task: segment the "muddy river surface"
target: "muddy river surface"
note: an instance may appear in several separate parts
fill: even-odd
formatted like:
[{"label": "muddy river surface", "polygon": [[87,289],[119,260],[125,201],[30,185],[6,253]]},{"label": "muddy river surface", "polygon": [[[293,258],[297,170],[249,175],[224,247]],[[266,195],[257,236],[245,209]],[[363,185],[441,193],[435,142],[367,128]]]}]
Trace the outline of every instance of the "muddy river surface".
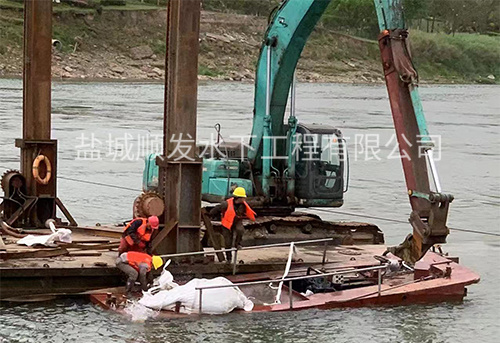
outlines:
[{"label": "muddy river surface", "polygon": [[[104,312],[83,300],[69,299],[33,305],[0,305],[0,342],[372,342],[499,342],[500,237],[452,231],[444,250],[460,257],[461,262],[479,273],[482,279],[480,283],[469,287],[468,295],[463,303],[422,306],[307,311],[288,313],[229,315],[168,321],[154,319],[135,324],[115,314]],[[144,153],[160,149],[163,111],[163,86],[159,84],[103,83],[55,83],[53,87],[52,137],[58,139],[59,149],[58,172],[58,195],[80,224],[113,223],[129,218],[133,201],[141,189]],[[350,154],[350,186],[344,206],[335,214],[319,213],[324,219],[370,221],[376,223],[384,232],[388,244],[398,244],[410,231],[410,226],[382,220],[356,217],[349,214],[359,214],[406,221],[410,211],[400,162],[395,151],[394,131],[385,87],[330,84],[299,84],[296,114],[302,122],[329,124],[340,128],[348,139]],[[421,93],[430,131],[440,143],[441,159],[437,163],[444,191],[455,195],[449,218],[449,227],[496,232],[500,232],[500,88],[493,86],[440,86],[422,86]],[[216,122],[221,124],[223,138],[240,140],[251,133],[253,85],[237,83],[206,83],[199,86],[198,140],[210,141]],[[13,140],[22,136],[22,84],[20,80],[0,80],[0,169],[19,168],[19,152]],[[100,184],[124,187],[112,188]]]}]

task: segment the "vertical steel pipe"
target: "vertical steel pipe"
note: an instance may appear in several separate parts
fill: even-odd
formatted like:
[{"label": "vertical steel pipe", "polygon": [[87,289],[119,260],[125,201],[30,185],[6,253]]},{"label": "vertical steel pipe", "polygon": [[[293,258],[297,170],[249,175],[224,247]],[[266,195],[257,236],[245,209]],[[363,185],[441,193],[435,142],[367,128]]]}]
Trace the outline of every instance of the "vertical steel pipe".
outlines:
[{"label": "vertical steel pipe", "polygon": [[[52,0],[24,0],[24,57],[23,80],[23,139],[28,140],[49,140],[51,136],[51,63],[52,41]],[[26,178],[29,175],[24,174]]]},{"label": "vertical steel pipe", "polygon": [[202,293],[203,289],[199,289],[199,314],[202,314]]},{"label": "vertical steel pipe", "polygon": [[291,88],[291,94],[290,115],[288,119],[288,129],[287,140],[289,145],[288,148],[287,171],[288,180],[287,181],[287,194],[290,202],[295,203],[295,176],[296,151],[294,145],[297,127],[297,120],[295,115],[296,97],[296,72],[294,72],[293,77]]},{"label": "vertical steel pipe", "polygon": [[165,203],[165,210],[163,223],[178,222],[177,229],[170,231],[157,247],[158,254],[194,251],[200,251],[201,184],[202,164],[196,152],[197,89],[199,38],[201,7],[200,0],[169,0],[167,7],[167,32],[165,72],[164,143],[163,156],[159,156],[156,161],[159,167],[159,189]]},{"label": "vertical steel pipe", "polygon": [[378,295],[380,298],[381,294],[381,286],[382,280],[381,271],[380,268],[377,272],[378,276]]},{"label": "vertical steel pipe", "polygon": [[439,194],[442,190],[440,182],[439,177],[435,163],[433,156],[433,150],[431,149],[426,150],[426,154],[431,172],[436,191]]},{"label": "vertical steel pipe", "polygon": [[237,248],[234,252],[233,269],[232,274],[234,275],[236,274],[237,258],[238,250]]},{"label": "vertical steel pipe", "polygon": [[324,248],[322,260],[322,265],[324,266],[326,262],[326,255],[328,246],[328,242],[326,240],[324,243]]},{"label": "vertical steel pipe", "polygon": [[266,46],[267,52],[267,59],[266,82],[266,108],[264,122],[264,131],[263,152],[262,156],[263,160],[262,163],[263,168],[262,175],[262,188],[265,196],[269,197],[270,186],[271,168],[272,159],[271,134],[271,92],[271,46],[270,44]]},{"label": "vertical steel pipe", "polygon": [[[16,146],[21,149],[21,172],[26,179],[28,195],[33,196],[43,195],[43,199],[39,198],[29,214],[23,214],[22,225],[43,227],[45,220],[56,217],[57,177],[57,140],[51,140],[51,66],[52,40],[52,0],[24,0],[24,41],[23,64],[23,139],[16,139]],[[51,169],[50,180],[46,183],[41,183],[36,181],[32,171],[34,161],[38,155],[45,155],[51,163]],[[39,173],[44,176],[49,171],[45,166],[41,166]]]},{"label": "vertical steel pipe", "polygon": [[291,117],[295,117],[296,107],[296,85],[297,81],[296,72],[294,72],[293,77],[291,88],[291,98],[290,111],[290,115]]}]

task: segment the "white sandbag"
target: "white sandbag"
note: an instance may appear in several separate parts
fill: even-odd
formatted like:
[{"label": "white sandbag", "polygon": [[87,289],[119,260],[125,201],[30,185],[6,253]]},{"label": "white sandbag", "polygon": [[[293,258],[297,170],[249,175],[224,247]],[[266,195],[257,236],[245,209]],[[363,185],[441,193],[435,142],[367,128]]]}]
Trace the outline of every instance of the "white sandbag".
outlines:
[{"label": "white sandbag", "polygon": [[178,287],[178,284],[173,281],[173,275],[166,269],[169,265],[171,262],[171,260],[168,260],[164,265],[161,275],[155,279],[154,279],[153,283],[153,287],[148,290],[147,293],[151,295],[161,290],[169,290],[173,288]]},{"label": "white sandbag", "polygon": [[[139,301],[140,304],[152,309],[161,310],[174,310],[176,302],[181,302],[180,313],[199,313],[199,296],[200,292],[196,287],[222,285],[233,285],[231,281],[223,277],[218,277],[214,279],[194,279],[183,285],[167,290],[162,290],[155,294],[145,293]],[[203,290],[202,305],[202,313],[207,314],[222,314],[231,312],[236,308],[251,311],[254,305],[241,291],[238,287],[228,287],[226,288],[219,288]]]},{"label": "white sandbag", "polygon": [[54,246],[54,242],[58,241],[66,243],[72,243],[72,231],[68,229],[62,229],[57,230],[53,233],[49,235],[29,235],[17,241],[17,244],[31,246],[35,245]]}]

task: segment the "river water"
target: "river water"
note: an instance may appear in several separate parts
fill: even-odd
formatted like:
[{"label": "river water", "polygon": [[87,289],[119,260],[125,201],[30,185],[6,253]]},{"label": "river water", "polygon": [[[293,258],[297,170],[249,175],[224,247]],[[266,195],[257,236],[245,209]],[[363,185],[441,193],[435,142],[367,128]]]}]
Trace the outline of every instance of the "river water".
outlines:
[{"label": "river water", "polygon": [[[104,312],[85,301],[72,299],[32,305],[0,305],[0,342],[335,342],[497,342],[500,335],[498,323],[500,300],[498,289],[500,282],[500,238],[456,231],[452,231],[444,250],[460,257],[461,262],[481,275],[481,283],[471,286],[463,303],[420,306],[333,310],[312,310],[294,313],[229,315],[166,321],[152,319],[142,323],[133,323],[115,314]],[[131,205],[141,188],[144,151],[159,150],[163,110],[163,86],[159,84],[135,83],[54,83],[52,137],[58,139],[59,148],[58,171],[58,195],[80,224],[112,223],[131,217]],[[449,217],[449,227],[496,232],[500,232],[500,94],[498,86],[439,86],[420,87],[430,131],[440,146],[441,157],[437,164],[444,192],[455,194]],[[302,122],[329,124],[340,128],[347,138],[350,152],[350,186],[344,206],[337,211],[406,221],[410,212],[400,161],[395,153],[394,130],[385,86],[322,84],[299,84],[297,93],[297,115]],[[198,140],[210,141],[215,123],[220,123],[225,140],[240,140],[251,131],[253,86],[249,84],[212,82],[199,85]],[[13,140],[22,136],[22,84],[20,80],[0,80],[0,170],[19,167],[19,152]],[[388,245],[398,244],[410,231],[410,225],[356,217],[343,213],[331,214],[319,213],[324,219],[370,221],[383,229]],[[119,189],[79,182],[72,179],[126,187]]]}]

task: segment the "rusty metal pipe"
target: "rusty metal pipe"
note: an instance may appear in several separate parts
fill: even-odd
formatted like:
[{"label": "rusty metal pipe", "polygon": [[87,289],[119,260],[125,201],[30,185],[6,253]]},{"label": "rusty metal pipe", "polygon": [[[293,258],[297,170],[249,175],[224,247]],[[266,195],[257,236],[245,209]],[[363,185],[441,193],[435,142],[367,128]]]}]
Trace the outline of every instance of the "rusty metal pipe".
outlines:
[{"label": "rusty metal pipe", "polygon": [[[278,243],[265,245],[251,246],[247,247],[243,247],[239,249],[234,248],[226,249],[214,250],[206,251],[188,252],[184,253],[170,254],[159,255],[160,257],[165,258],[170,258],[191,256],[211,254],[221,252],[230,252],[238,250],[250,250],[277,247],[285,246],[289,246],[291,242],[286,243]],[[332,241],[336,238],[328,238],[326,239],[321,239],[298,241],[294,242],[293,241],[294,245],[303,244],[311,244]]]},{"label": "rusty metal pipe", "polygon": [[16,230],[3,221],[0,221],[0,228],[2,233],[16,238],[23,238],[28,235],[26,234],[24,234],[13,231]]},{"label": "rusty metal pipe", "polygon": [[439,177],[433,156],[433,150],[429,148],[426,152],[426,154],[431,172],[435,187],[437,193],[441,193],[442,190],[440,182]]},{"label": "rusty metal pipe", "polygon": [[347,274],[358,273],[368,271],[381,270],[389,268],[389,264],[383,264],[378,266],[361,268],[350,270],[338,272],[334,272],[315,275],[309,275],[282,279],[270,280],[264,280],[244,282],[231,284],[217,285],[201,287],[195,287],[196,290],[234,287],[254,285],[261,284],[267,284],[275,282],[284,282],[300,280],[311,279],[320,277],[324,277],[336,275],[342,275]]}]

